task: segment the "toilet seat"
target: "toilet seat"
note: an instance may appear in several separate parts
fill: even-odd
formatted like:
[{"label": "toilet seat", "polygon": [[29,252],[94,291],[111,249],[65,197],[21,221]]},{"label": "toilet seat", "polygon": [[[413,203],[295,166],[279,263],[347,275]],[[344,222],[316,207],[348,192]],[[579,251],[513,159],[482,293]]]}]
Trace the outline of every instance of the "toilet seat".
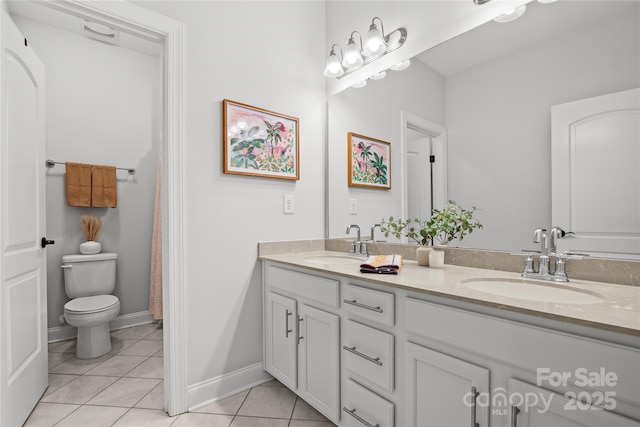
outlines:
[{"label": "toilet seat", "polygon": [[113,295],[95,295],[97,296],[82,297],[71,300],[65,304],[64,309],[67,313],[86,314],[97,313],[111,309],[120,303],[117,297]]}]

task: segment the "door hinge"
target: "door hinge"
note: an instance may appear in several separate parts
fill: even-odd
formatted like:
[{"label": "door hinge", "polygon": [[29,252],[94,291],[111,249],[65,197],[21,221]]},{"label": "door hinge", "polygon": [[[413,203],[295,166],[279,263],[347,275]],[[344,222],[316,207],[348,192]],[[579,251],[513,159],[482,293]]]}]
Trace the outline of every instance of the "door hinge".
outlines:
[{"label": "door hinge", "polygon": [[24,44],[26,48],[28,45],[27,39],[25,37],[24,40]]},{"label": "door hinge", "polygon": [[435,155],[430,155],[429,159],[430,163],[435,163]]}]

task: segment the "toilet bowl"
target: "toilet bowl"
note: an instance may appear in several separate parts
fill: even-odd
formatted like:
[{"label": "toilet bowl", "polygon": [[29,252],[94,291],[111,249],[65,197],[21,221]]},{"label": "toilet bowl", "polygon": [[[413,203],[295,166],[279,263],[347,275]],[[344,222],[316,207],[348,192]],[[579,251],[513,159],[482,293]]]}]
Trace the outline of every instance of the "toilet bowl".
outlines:
[{"label": "toilet bowl", "polygon": [[62,257],[62,268],[64,272],[65,291],[70,300],[64,306],[64,317],[68,324],[77,328],[76,356],[83,359],[99,357],[111,351],[111,340],[109,330],[109,322],[117,316],[120,310],[120,303],[117,297],[112,294],[115,288],[117,253],[100,253],[98,254],[82,254],[66,255]]},{"label": "toilet bowl", "polygon": [[76,349],[76,356],[79,358],[93,358],[101,356],[107,353],[111,350],[111,343],[109,329],[109,322],[115,318],[120,310],[120,303],[117,297],[110,295],[100,295],[96,296],[84,297],[74,299],[66,303],[64,307],[64,317],[68,324],[77,328],[78,330]]}]

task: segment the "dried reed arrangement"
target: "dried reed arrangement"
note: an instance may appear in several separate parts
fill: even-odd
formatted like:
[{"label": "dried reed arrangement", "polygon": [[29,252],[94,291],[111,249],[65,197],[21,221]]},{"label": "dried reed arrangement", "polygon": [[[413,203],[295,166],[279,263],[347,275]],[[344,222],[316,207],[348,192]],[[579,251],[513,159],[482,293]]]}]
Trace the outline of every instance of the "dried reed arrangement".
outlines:
[{"label": "dried reed arrangement", "polygon": [[81,215],[80,219],[82,230],[86,241],[97,241],[97,238],[101,231],[102,227],[102,223],[101,219],[93,215]]}]

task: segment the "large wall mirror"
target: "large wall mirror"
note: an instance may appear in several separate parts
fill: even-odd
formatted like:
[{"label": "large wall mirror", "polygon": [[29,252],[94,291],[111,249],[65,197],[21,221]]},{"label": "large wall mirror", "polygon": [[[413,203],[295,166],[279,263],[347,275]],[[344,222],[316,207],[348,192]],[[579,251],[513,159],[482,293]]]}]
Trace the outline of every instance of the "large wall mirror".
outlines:
[{"label": "large wall mirror", "polygon": [[[558,105],[640,87],[640,11],[638,1],[559,1],[552,3],[529,2],[525,13],[517,20],[506,23],[491,21],[412,58],[410,67],[403,71],[388,71],[384,80],[370,80],[364,88],[350,88],[330,97],[328,107],[328,237],[344,237],[347,224],[359,224],[366,236],[370,226],[389,216],[406,216],[411,205],[418,205],[409,194],[416,186],[406,181],[416,179],[415,162],[407,157],[408,140],[426,140],[436,155],[437,170],[433,185],[438,193],[434,205],[451,198],[464,207],[476,206],[478,218],[485,226],[459,242],[452,242],[454,246],[511,251],[539,248],[532,242],[533,230],[538,227],[551,228],[552,224],[552,107]],[[353,188],[347,185],[347,132],[353,132],[391,142],[391,190]],[[620,174],[633,188],[640,189],[640,153]],[[406,2],[406,13],[410,14],[411,2]],[[445,131],[438,141],[438,127]]]}]

